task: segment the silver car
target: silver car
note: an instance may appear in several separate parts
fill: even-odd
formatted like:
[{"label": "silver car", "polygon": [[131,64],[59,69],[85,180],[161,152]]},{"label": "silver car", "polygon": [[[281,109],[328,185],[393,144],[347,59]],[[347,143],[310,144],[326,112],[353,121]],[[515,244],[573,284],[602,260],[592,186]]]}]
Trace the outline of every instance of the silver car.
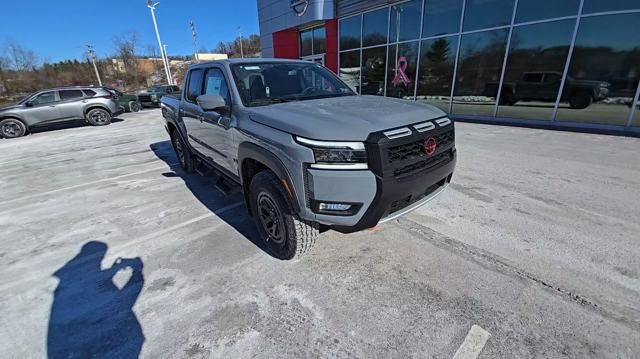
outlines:
[{"label": "silver car", "polygon": [[78,120],[86,121],[93,126],[109,125],[112,118],[122,113],[123,109],[118,102],[117,96],[101,87],[65,87],[38,91],[26,97],[14,106],[0,109],[0,136],[6,138],[14,138],[23,136],[35,127],[60,122]]}]

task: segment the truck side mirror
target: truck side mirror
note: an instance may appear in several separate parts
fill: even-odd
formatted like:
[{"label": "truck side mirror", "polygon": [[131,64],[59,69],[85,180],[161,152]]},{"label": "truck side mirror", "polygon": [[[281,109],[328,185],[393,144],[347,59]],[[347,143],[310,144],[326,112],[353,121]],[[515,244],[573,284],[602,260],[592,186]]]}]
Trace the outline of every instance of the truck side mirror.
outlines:
[{"label": "truck side mirror", "polygon": [[201,95],[196,98],[196,101],[204,111],[219,111],[227,108],[226,102],[225,102],[224,98],[218,95]]},{"label": "truck side mirror", "polygon": [[31,101],[27,101],[25,104],[26,107],[33,107],[33,103]]}]

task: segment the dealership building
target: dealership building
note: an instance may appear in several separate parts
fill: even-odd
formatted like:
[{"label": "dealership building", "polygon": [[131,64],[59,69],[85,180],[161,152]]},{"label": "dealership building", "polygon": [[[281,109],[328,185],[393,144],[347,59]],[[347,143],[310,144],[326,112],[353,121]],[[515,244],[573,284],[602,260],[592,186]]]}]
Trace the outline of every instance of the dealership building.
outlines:
[{"label": "dealership building", "polygon": [[618,132],[634,135],[640,134],[640,35],[640,0],[357,0],[257,0],[263,57],[304,59],[321,63],[335,72],[360,94],[396,97],[435,105],[457,119]]}]

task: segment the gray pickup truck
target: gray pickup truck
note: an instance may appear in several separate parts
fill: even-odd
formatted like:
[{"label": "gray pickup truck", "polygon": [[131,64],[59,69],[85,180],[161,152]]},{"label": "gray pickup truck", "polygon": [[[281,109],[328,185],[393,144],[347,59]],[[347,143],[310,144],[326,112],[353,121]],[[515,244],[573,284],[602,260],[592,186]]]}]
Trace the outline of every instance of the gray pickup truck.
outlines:
[{"label": "gray pickup truck", "polygon": [[273,59],[232,59],[192,65],[186,73],[182,96],[163,96],[162,111],[168,132],[182,168],[187,172],[213,168],[220,174],[221,188],[229,188],[232,183],[239,184],[250,212],[267,247],[276,258],[289,259],[304,253],[310,248],[321,231],[331,229],[346,233],[367,229],[405,214],[424,204],[441,192],[451,180],[456,162],[454,123],[441,111],[433,107],[402,100],[372,96],[359,96],[335,75],[320,65],[305,61]]}]

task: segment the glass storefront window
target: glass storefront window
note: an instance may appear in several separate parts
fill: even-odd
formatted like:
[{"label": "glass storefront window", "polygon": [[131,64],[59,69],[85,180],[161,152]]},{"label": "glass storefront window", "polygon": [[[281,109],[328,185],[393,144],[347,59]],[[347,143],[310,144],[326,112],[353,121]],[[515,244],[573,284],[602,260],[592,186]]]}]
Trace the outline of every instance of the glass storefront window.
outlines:
[{"label": "glass storefront window", "polygon": [[363,45],[364,47],[387,44],[389,8],[384,8],[379,10],[363,14]]},{"label": "glass storefront window", "polygon": [[350,18],[344,19],[340,21],[340,49],[343,50],[351,49],[360,47],[361,27],[361,16],[355,16]]},{"label": "glass storefront window", "polygon": [[300,50],[301,56],[306,56],[311,55],[313,54],[312,49],[313,44],[312,43],[313,41],[312,32],[313,31],[309,30],[308,31],[304,31],[300,32]]},{"label": "glass storefront window", "polygon": [[[499,117],[552,120],[553,116],[553,111],[558,94],[576,20],[560,21],[517,27],[513,30],[498,112]],[[492,89],[496,94],[498,89]]]},{"label": "glass storefront window", "polygon": [[583,12],[584,14],[611,11],[628,10],[635,9],[640,9],[640,1],[636,0],[584,0]]},{"label": "glass storefront window", "polygon": [[[631,124],[631,126],[638,127],[640,127],[640,100],[639,102],[636,106],[633,116]],[[629,106],[631,106],[631,102],[630,101]]]},{"label": "glass storefront window", "polygon": [[487,32],[473,33],[462,36],[458,65],[457,75],[454,92],[453,109],[453,114],[463,114],[493,116],[497,86],[500,79],[508,32],[507,28]]},{"label": "glass storefront window", "polygon": [[313,29],[313,54],[322,54],[326,52],[326,34],[325,27],[324,26]]},{"label": "glass storefront window", "polygon": [[419,46],[419,41],[404,43],[389,46],[389,59],[387,69],[387,83],[386,96],[399,98],[412,99],[414,95],[415,88],[416,74]]},{"label": "glass storefront window", "polygon": [[425,0],[424,15],[423,37],[429,37],[459,32],[460,20],[463,2],[463,0]]},{"label": "glass storefront window", "polygon": [[364,49],[362,53],[362,94],[377,95],[384,95],[385,74],[386,64],[386,53],[387,47],[385,46],[373,48]]},{"label": "glass storefront window", "polygon": [[520,23],[539,20],[575,15],[577,14],[580,1],[578,0],[564,0],[560,1],[556,0],[519,0],[517,9],[515,22]]},{"label": "glass storefront window", "polygon": [[339,77],[356,92],[360,93],[360,50],[351,51],[345,52],[340,53],[340,62]]},{"label": "glass storefront window", "polygon": [[414,0],[408,2],[392,6],[391,8],[390,23],[389,42],[391,43],[399,41],[414,40],[420,37],[421,30],[420,28],[421,24],[422,0]]},{"label": "glass storefront window", "polygon": [[417,94],[418,100],[434,105],[447,113],[449,110],[449,105],[458,37],[456,36],[427,40],[422,41],[420,60],[420,67]]},{"label": "glass storefront window", "polygon": [[556,120],[615,125],[626,125],[630,109],[629,105],[634,97],[640,75],[640,38],[636,29],[640,21],[640,13],[587,17],[581,19],[573,53]]},{"label": "glass storefront window", "polygon": [[467,0],[465,10],[464,31],[468,31],[486,28],[496,27],[510,24],[513,12],[514,2],[516,0]]}]

